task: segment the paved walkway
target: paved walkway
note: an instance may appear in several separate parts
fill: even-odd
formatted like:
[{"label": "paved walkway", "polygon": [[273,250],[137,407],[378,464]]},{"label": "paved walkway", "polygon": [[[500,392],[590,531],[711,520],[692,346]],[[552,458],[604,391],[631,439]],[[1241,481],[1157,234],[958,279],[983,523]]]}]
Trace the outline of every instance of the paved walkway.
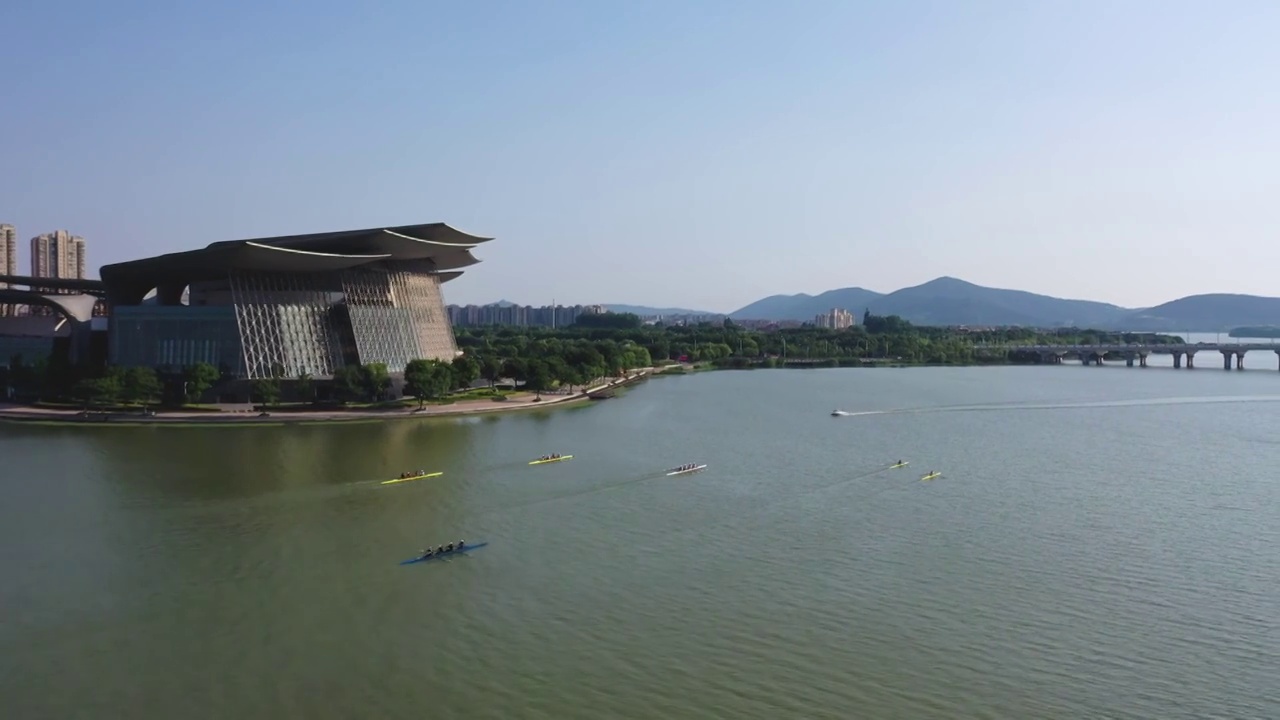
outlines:
[{"label": "paved walkway", "polygon": [[136,424],[321,422],[366,419],[387,420],[469,415],[543,408],[586,400],[590,394],[632,383],[652,374],[653,368],[644,368],[617,379],[571,394],[543,394],[540,401],[530,392],[510,397],[504,401],[485,399],[464,400],[445,405],[428,405],[421,409],[412,404],[401,408],[333,410],[329,411],[289,410],[271,410],[268,417],[261,417],[255,412],[188,411],[161,411],[152,416],[123,412],[99,413],[89,417],[82,416],[82,409],[59,409],[13,404],[0,404],[0,419],[19,421],[102,422],[104,415],[120,423]]}]

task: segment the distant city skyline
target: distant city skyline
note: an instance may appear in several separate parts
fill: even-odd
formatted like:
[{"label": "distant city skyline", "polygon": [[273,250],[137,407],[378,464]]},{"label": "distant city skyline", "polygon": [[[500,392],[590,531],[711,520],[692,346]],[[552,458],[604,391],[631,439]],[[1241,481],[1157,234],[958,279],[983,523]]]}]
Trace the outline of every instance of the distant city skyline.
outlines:
[{"label": "distant city skyline", "polygon": [[[393,0],[376,13],[349,3],[297,10],[232,3],[130,10],[73,0],[70,5],[20,4],[6,12],[0,63],[23,69],[24,81],[8,88],[0,128],[6,144],[0,214],[26,238],[53,228],[73,228],[93,243],[91,275],[106,264],[234,239],[437,220],[502,241],[478,253],[484,264],[448,287],[449,302],[481,303],[508,296],[526,302],[661,304],[725,313],[766,296],[857,286],[885,292],[948,275],[985,285],[1141,308],[1193,293],[1277,294],[1280,177],[1280,87],[1270,77],[1280,62],[1280,2],[1239,0],[1228,7],[1185,0],[1069,3],[813,2],[795,5],[746,0],[731,5],[664,1],[625,6],[576,0],[547,5],[424,4]],[[48,53],[51,36],[75,53]],[[38,112],[73,104],[77,112]]]}]

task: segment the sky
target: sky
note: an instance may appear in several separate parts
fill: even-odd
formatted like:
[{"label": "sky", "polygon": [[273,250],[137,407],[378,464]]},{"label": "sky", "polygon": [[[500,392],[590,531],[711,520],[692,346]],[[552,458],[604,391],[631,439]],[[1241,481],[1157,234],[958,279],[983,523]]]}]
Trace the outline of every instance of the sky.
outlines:
[{"label": "sky", "polygon": [[1280,296],[1280,4],[1270,0],[1041,2],[672,1],[370,2],[247,0],[200,3],[13,0],[0,6],[0,221],[17,225],[24,271],[28,237],[61,228],[86,237],[90,267],[232,239],[439,221],[494,240],[475,251],[483,262],[444,287],[448,303],[626,303],[728,312],[765,296],[859,286],[885,292],[948,275],[985,285],[1141,307],[1207,291]]}]

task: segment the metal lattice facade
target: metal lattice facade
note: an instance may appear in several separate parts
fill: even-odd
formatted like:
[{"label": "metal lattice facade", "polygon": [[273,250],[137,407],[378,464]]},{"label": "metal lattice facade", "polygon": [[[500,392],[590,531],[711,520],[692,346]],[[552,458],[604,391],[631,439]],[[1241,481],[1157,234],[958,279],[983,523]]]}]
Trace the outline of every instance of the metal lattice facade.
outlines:
[{"label": "metal lattice facade", "polygon": [[333,276],[317,273],[307,274],[231,271],[229,279],[244,356],[246,376],[250,378],[297,377],[305,373],[314,377],[330,377],[342,363],[339,344],[331,322],[333,299],[337,288]]},{"label": "metal lattice facade", "polygon": [[351,328],[361,363],[383,363],[391,373],[402,372],[409,361],[415,359],[433,359],[453,361],[456,349],[444,305],[438,277],[432,274],[407,270],[393,264],[385,271],[349,271],[342,274],[342,287],[350,320]]},{"label": "metal lattice facade", "polygon": [[455,338],[444,302],[440,280],[437,275],[418,272],[401,271],[392,273],[391,282],[395,302],[409,311],[416,334],[420,353],[417,357],[452,362],[457,354]]},{"label": "metal lattice facade", "polygon": [[243,351],[246,378],[293,377],[305,373],[318,378],[331,377],[336,369],[350,363],[383,363],[390,373],[400,373],[412,359],[453,360],[457,349],[444,304],[439,276],[418,270],[417,263],[387,263],[385,267],[330,273],[297,274],[232,271],[230,285]]}]

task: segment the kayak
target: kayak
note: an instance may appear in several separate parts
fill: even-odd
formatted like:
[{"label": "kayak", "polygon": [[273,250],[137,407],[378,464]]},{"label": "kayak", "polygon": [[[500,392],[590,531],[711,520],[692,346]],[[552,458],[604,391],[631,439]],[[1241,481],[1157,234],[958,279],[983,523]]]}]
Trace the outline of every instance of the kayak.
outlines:
[{"label": "kayak", "polygon": [[403,565],[407,565],[460,555],[486,546],[489,542],[482,542],[474,544],[468,544],[461,548],[429,556],[421,556],[403,561],[398,564]]},{"label": "kayak", "polygon": [[905,461],[907,462],[902,462],[889,466],[889,469],[894,469],[904,467],[909,465],[909,461]]},{"label": "kayak", "polygon": [[415,476],[382,481],[381,484],[385,485],[405,482],[442,476],[444,472],[434,472]]},{"label": "kayak", "polygon": [[931,480],[941,476],[941,472],[933,472],[928,474],[921,477],[921,480],[924,481]]},{"label": "kayak", "polygon": [[666,476],[671,476],[692,473],[705,469],[708,466],[705,464],[700,464],[690,468],[682,469],[675,469],[665,472]]},{"label": "kayak", "polygon": [[537,465],[562,461],[574,458],[574,455],[565,455],[560,457],[534,460],[527,463],[530,465]]}]

